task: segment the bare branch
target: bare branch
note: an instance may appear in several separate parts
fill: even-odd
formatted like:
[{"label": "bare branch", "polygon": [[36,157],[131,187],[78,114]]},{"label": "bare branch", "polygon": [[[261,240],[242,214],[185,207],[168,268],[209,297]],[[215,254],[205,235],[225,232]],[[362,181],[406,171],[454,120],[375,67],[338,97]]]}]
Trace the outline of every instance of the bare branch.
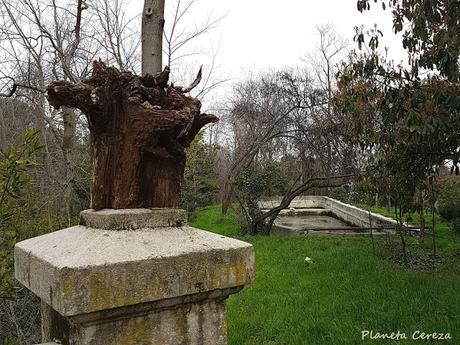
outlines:
[{"label": "bare branch", "polygon": [[354,177],[354,174],[346,174],[344,175],[340,175],[328,177],[315,177],[311,178],[284,196],[281,202],[278,206],[271,209],[263,214],[255,220],[256,223],[276,215],[283,209],[287,208],[294,198],[299,195],[313,188],[326,187],[335,187],[340,186],[348,182],[350,178]]},{"label": "bare branch", "polygon": [[197,86],[198,86],[202,79],[202,66],[203,68],[202,64],[195,79],[190,86],[183,89],[181,89],[182,94],[183,93],[187,93],[191,91]]},{"label": "bare branch", "polygon": [[36,86],[23,84],[21,83],[17,83],[14,78],[10,77],[2,77],[4,78],[0,78],[1,79],[8,79],[12,81],[12,85],[8,91],[9,92],[4,93],[0,93],[0,97],[8,98],[13,96],[18,88],[23,88],[28,89],[39,92],[44,93],[46,92],[46,90],[42,88]]}]

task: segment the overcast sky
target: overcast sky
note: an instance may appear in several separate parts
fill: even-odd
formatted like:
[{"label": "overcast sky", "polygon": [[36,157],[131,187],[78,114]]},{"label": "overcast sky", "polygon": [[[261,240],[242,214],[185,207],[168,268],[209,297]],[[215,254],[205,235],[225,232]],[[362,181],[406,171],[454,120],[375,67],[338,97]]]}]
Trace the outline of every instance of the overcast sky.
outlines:
[{"label": "overcast sky", "polygon": [[[211,14],[216,17],[226,13],[226,16],[218,27],[196,44],[210,47],[219,48],[218,60],[223,71],[231,78],[238,79],[245,75],[248,70],[262,71],[270,68],[275,69],[303,63],[300,58],[310,52],[314,52],[318,36],[315,26],[323,24],[333,24],[338,32],[345,38],[349,40],[351,49],[356,46],[352,41],[355,32],[354,27],[362,24],[371,29],[376,23],[385,34],[380,46],[389,46],[389,56],[393,58],[398,62],[405,56],[402,50],[400,40],[397,40],[391,30],[392,26],[391,15],[387,8],[385,12],[378,3],[371,2],[374,7],[373,11],[362,13],[358,12],[356,6],[356,0],[284,0],[280,1],[266,0],[234,0],[230,1],[212,0],[196,0],[190,15],[186,16],[183,24],[191,28],[198,23],[202,22]],[[142,12],[143,0],[131,0],[130,10],[137,12]],[[177,0],[166,0],[166,21],[171,20],[171,5],[175,4]],[[206,57],[202,58],[206,69]],[[200,56],[194,59],[200,60]],[[181,0],[185,2],[190,0]]]},{"label": "overcast sky", "polygon": [[[227,13],[227,15],[218,28],[214,30],[208,37],[216,46],[220,43],[220,54],[224,61],[225,66],[233,70],[243,67],[250,67],[254,66],[262,68],[270,66],[274,67],[298,63],[300,58],[308,51],[314,50],[317,37],[315,26],[329,23],[334,24],[340,34],[349,39],[351,44],[354,33],[354,26],[363,24],[367,27],[372,27],[376,22],[386,35],[382,43],[390,47],[390,53],[398,59],[402,57],[401,53],[400,42],[395,42],[394,36],[391,32],[391,16],[389,10],[383,11],[379,4],[372,3],[375,8],[370,12],[359,13],[356,8],[356,0],[284,0],[280,1],[268,0],[234,0],[230,1],[212,0],[196,0],[191,15],[184,18],[190,27],[201,22],[211,13],[216,16]],[[132,0],[132,4],[138,11],[142,10],[143,0]],[[176,0],[166,0],[167,6],[176,2]],[[166,11],[166,21],[170,18],[170,11]]]}]

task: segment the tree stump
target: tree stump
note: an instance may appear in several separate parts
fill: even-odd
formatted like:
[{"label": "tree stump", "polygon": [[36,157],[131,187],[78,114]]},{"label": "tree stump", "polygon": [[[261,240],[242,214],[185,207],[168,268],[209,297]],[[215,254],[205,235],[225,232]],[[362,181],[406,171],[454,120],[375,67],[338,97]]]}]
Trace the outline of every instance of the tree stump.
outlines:
[{"label": "tree stump", "polygon": [[142,77],[107,66],[102,61],[94,61],[92,77],[77,83],[65,81],[57,81],[50,84],[47,89],[47,96],[50,104],[56,108],[63,106],[80,109],[87,117],[92,143],[92,173],[91,208],[98,210],[105,208],[121,209],[128,208],[175,208],[180,206],[181,187],[186,161],[186,149],[198,133],[206,124],[219,121],[215,115],[201,114],[201,101],[185,95],[198,84],[201,78],[201,71],[190,87],[185,88],[168,85],[169,75],[169,68],[154,76],[147,74]]}]

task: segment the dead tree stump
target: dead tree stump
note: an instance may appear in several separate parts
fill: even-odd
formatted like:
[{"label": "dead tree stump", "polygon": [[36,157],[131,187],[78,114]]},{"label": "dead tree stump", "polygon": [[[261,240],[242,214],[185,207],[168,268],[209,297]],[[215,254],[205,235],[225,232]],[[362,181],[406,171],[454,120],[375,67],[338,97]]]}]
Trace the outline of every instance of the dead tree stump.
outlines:
[{"label": "dead tree stump", "polygon": [[201,101],[185,95],[198,84],[201,78],[201,70],[191,87],[185,88],[168,85],[169,75],[169,68],[155,76],[147,75],[140,77],[128,72],[122,72],[99,61],[94,61],[92,77],[77,83],[57,81],[50,84],[47,89],[47,96],[50,104],[57,108],[62,106],[78,108],[86,115],[92,139],[92,173],[91,208],[98,210],[105,208],[121,209],[128,208],[174,208],[180,206],[181,185],[183,178],[186,160],[185,150],[205,124],[219,121],[214,115],[201,114]]}]

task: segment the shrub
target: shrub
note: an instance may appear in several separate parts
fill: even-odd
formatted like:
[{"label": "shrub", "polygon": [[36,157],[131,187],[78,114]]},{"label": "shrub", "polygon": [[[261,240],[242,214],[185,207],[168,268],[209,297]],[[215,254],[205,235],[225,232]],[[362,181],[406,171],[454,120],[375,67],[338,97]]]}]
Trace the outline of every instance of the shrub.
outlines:
[{"label": "shrub", "polygon": [[344,186],[330,188],[325,190],[322,194],[334,199],[347,203],[348,202],[350,202],[350,196],[351,194],[350,185],[342,185]]},{"label": "shrub", "polygon": [[203,139],[203,132],[200,132],[196,137],[187,151],[187,164],[185,169],[183,189],[182,190],[182,207],[187,210],[190,217],[196,209],[210,205],[216,202],[219,189],[219,175],[215,163],[219,147],[214,144],[207,144]]},{"label": "shrub", "polygon": [[40,316],[38,300],[18,285],[14,278],[14,266],[13,251],[16,241],[24,239],[30,234],[29,230],[22,227],[22,220],[33,219],[30,215],[24,218],[27,213],[24,209],[26,202],[24,198],[27,188],[34,184],[30,174],[37,165],[36,158],[37,154],[42,148],[36,132],[28,129],[22,136],[18,144],[12,145],[5,150],[0,152],[0,344],[25,344],[29,342],[34,343],[38,341]]},{"label": "shrub", "polygon": [[460,235],[460,218],[455,218],[453,221],[452,229],[456,234]]},{"label": "shrub", "polygon": [[447,220],[452,221],[456,219],[460,219],[460,181],[452,180],[447,182],[441,187],[437,203],[437,208],[441,216]]}]

